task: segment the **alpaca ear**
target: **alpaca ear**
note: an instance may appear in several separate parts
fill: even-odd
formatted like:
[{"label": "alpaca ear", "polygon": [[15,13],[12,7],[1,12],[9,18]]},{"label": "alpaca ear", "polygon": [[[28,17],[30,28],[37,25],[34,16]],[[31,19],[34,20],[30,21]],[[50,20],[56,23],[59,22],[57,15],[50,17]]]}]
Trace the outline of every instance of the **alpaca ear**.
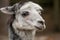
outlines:
[{"label": "alpaca ear", "polygon": [[8,6],[10,7],[6,7],[0,8],[0,9],[3,13],[10,14],[14,14],[13,6]]}]

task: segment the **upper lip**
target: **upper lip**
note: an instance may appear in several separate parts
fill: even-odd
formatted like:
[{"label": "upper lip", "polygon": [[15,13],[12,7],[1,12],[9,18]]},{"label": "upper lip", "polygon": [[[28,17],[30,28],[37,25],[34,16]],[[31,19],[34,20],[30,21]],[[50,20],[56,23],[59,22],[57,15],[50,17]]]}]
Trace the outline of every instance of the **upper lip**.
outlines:
[{"label": "upper lip", "polygon": [[42,30],[43,28],[35,26],[38,30]]}]

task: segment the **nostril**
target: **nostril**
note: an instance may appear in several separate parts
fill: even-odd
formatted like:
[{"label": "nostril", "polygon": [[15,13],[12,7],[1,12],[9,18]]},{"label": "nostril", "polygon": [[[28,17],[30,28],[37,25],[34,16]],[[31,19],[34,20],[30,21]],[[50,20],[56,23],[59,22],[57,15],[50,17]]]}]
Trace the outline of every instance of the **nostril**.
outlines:
[{"label": "nostril", "polygon": [[39,24],[40,22],[43,26],[44,22],[42,21],[38,21]]}]

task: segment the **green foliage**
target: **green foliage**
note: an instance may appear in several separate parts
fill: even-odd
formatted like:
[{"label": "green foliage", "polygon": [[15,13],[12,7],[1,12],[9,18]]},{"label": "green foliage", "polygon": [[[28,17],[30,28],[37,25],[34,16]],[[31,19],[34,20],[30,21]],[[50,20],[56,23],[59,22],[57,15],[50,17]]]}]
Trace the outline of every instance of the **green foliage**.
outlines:
[{"label": "green foliage", "polygon": [[52,2],[52,0],[37,0],[41,3],[48,3]]},{"label": "green foliage", "polygon": [[43,5],[41,6],[46,7],[50,6],[50,8],[53,4],[53,0],[38,0],[38,4]]},{"label": "green foliage", "polygon": [[[47,6],[52,6],[53,4],[53,0],[29,0],[32,1],[36,2],[44,7]],[[24,0],[10,0],[10,5],[12,5],[20,1],[26,1]]]},{"label": "green foliage", "polygon": [[10,0],[10,5],[12,5],[20,1],[21,0]]}]

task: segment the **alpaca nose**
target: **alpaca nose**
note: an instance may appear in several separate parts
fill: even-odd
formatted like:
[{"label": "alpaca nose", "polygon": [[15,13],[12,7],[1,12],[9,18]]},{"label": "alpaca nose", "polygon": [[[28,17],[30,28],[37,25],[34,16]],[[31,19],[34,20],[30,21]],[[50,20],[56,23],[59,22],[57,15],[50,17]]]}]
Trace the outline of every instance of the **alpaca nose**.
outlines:
[{"label": "alpaca nose", "polygon": [[39,21],[37,22],[43,25],[44,23],[44,21]]}]

